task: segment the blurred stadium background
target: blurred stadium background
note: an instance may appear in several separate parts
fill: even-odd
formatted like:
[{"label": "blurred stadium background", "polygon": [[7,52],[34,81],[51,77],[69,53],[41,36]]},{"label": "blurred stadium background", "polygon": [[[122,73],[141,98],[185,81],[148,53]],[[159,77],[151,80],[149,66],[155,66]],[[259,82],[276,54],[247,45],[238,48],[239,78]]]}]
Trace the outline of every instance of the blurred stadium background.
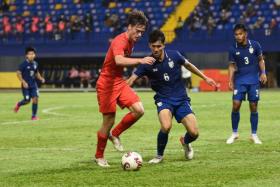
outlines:
[{"label": "blurred stadium background", "polygon": [[[40,69],[47,82],[40,87],[46,90],[57,88],[58,89],[74,88],[79,90],[88,89],[94,89],[96,81],[111,39],[125,29],[125,20],[128,13],[134,9],[143,10],[149,19],[149,26],[148,31],[140,42],[136,44],[134,56],[143,56],[148,54],[147,33],[157,27],[164,31],[167,37],[167,48],[172,49],[177,49],[192,61],[199,68],[219,82],[221,91],[227,91],[227,67],[228,63],[227,51],[233,40],[233,26],[237,23],[245,23],[249,29],[249,38],[259,41],[263,48],[266,60],[266,67],[269,81],[265,87],[273,88],[280,87],[280,0],[274,0],[156,0],[152,1],[146,0],[1,0],[0,15],[0,88],[19,88],[20,84],[16,77],[15,71],[24,58],[24,48],[31,45],[37,48]],[[192,75],[192,85],[196,90],[207,91],[216,91],[210,87],[196,77]],[[149,83],[145,80],[137,82],[136,87],[147,87]],[[124,76],[129,76],[132,70],[126,69]]]}]

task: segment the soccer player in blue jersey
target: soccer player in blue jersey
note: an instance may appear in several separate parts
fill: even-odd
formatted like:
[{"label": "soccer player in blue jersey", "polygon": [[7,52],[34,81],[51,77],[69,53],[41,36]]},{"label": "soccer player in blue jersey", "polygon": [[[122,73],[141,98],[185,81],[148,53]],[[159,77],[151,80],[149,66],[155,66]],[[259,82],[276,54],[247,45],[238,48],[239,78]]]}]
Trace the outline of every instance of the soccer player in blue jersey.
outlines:
[{"label": "soccer player in blue jersey", "polygon": [[240,118],[240,114],[239,112],[241,105],[242,101],[246,99],[246,95],[249,102],[250,109],[251,113],[250,117],[251,127],[251,140],[256,144],[263,144],[260,140],[257,135],[258,119],[258,113],[257,109],[259,98],[260,82],[264,85],[267,81],[265,70],[265,63],[263,58],[261,46],[258,42],[251,40],[247,39],[247,32],[246,27],[242,24],[237,24],[234,28],[234,34],[236,42],[231,47],[229,51],[229,87],[233,92],[233,103],[231,116],[232,124],[232,135],[227,139],[226,144],[232,144],[238,137],[238,126]]},{"label": "soccer player in blue jersey", "polygon": [[45,80],[40,74],[38,70],[38,65],[36,61],[34,60],[36,56],[36,50],[32,47],[26,47],[25,52],[26,60],[22,63],[21,63],[17,72],[18,79],[20,80],[22,89],[23,97],[25,98],[19,102],[18,102],[14,108],[14,112],[18,112],[21,106],[28,104],[32,98],[32,115],[31,120],[36,120],[40,119],[37,116],[38,102],[39,92],[38,87],[36,82],[36,78],[42,82],[44,84]]},{"label": "soccer player in blue jersey", "polygon": [[184,82],[181,77],[181,66],[183,66],[206,81],[209,84],[215,86],[216,84],[211,78],[207,77],[177,51],[169,50],[165,50],[165,35],[159,30],[155,30],[149,34],[149,46],[152,52],[152,56],[157,60],[153,65],[140,65],[130,78],[127,81],[131,86],[138,77],[147,76],[151,82],[151,87],[156,93],[154,97],[155,103],[157,107],[158,115],[161,126],[157,139],[157,156],[148,162],[151,163],[160,163],[163,159],[164,151],[168,141],[168,135],[172,125],[172,118],[175,117],[178,123],[182,123],[185,127],[187,131],[184,137],[179,138],[185,151],[185,157],[188,159],[192,159],[194,155],[191,143],[197,139],[198,135],[197,121],[190,105],[190,99],[187,94]]}]

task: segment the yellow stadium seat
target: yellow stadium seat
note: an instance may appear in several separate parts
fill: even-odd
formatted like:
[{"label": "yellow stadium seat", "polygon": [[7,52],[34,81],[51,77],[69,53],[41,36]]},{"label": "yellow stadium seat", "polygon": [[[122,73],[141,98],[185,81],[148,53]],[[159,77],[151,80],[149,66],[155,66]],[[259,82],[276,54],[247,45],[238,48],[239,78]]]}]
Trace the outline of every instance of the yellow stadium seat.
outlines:
[{"label": "yellow stadium seat", "polygon": [[165,0],[165,7],[168,7],[172,5],[172,0]]},{"label": "yellow stadium seat", "polygon": [[117,6],[116,2],[110,2],[108,8],[110,8],[111,9],[116,7]]},{"label": "yellow stadium seat", "polygon": [[62,4],[56,4],[54,9],[57,10],[63,9],[62,8]]},{"label": "yellow stadium seat", "polygon": [[127,14],[131,12],[132,10],[132,8],[128,7],[126,8],[125,9],[125,13]]},{"label": "yellow stadium seat", "polygon": [[30,16],[30,14],[31,16],[30,11],[27,11],[27,10],[23,12],[22,16],[25,17]]}]

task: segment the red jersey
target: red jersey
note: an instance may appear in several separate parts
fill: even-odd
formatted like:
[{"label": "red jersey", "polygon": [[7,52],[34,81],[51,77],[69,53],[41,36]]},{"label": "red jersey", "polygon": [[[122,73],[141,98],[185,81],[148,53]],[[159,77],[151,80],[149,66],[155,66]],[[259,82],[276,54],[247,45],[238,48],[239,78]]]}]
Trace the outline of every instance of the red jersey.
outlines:
[{"label": "red jersey", "polygon": [[120,34],[113,39],[106,55],[105,59],[100,75],[99,79],[100,83],[105,84],[109,87],[115,86],[119,86],[124,85],[125,81],[123,78],[123,67],[121,66],[117,66],[114,58],[118,55],[121,55],[125,57],[129,57],[131,54],[133,49],[134,43],[135,42],[129,41],[127,34],[125,32],[121,34]]}]

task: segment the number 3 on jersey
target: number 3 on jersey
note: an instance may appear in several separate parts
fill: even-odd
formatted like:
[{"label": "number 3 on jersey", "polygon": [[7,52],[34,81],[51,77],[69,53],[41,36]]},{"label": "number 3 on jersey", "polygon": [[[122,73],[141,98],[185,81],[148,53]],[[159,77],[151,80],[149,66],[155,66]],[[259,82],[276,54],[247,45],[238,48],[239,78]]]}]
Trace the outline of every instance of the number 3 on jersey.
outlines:
[{"label": "number 3 on jersey", "polygon": [[248,57],[244,57],[245,63],[246,65],[249,64],[249,58]]}]

